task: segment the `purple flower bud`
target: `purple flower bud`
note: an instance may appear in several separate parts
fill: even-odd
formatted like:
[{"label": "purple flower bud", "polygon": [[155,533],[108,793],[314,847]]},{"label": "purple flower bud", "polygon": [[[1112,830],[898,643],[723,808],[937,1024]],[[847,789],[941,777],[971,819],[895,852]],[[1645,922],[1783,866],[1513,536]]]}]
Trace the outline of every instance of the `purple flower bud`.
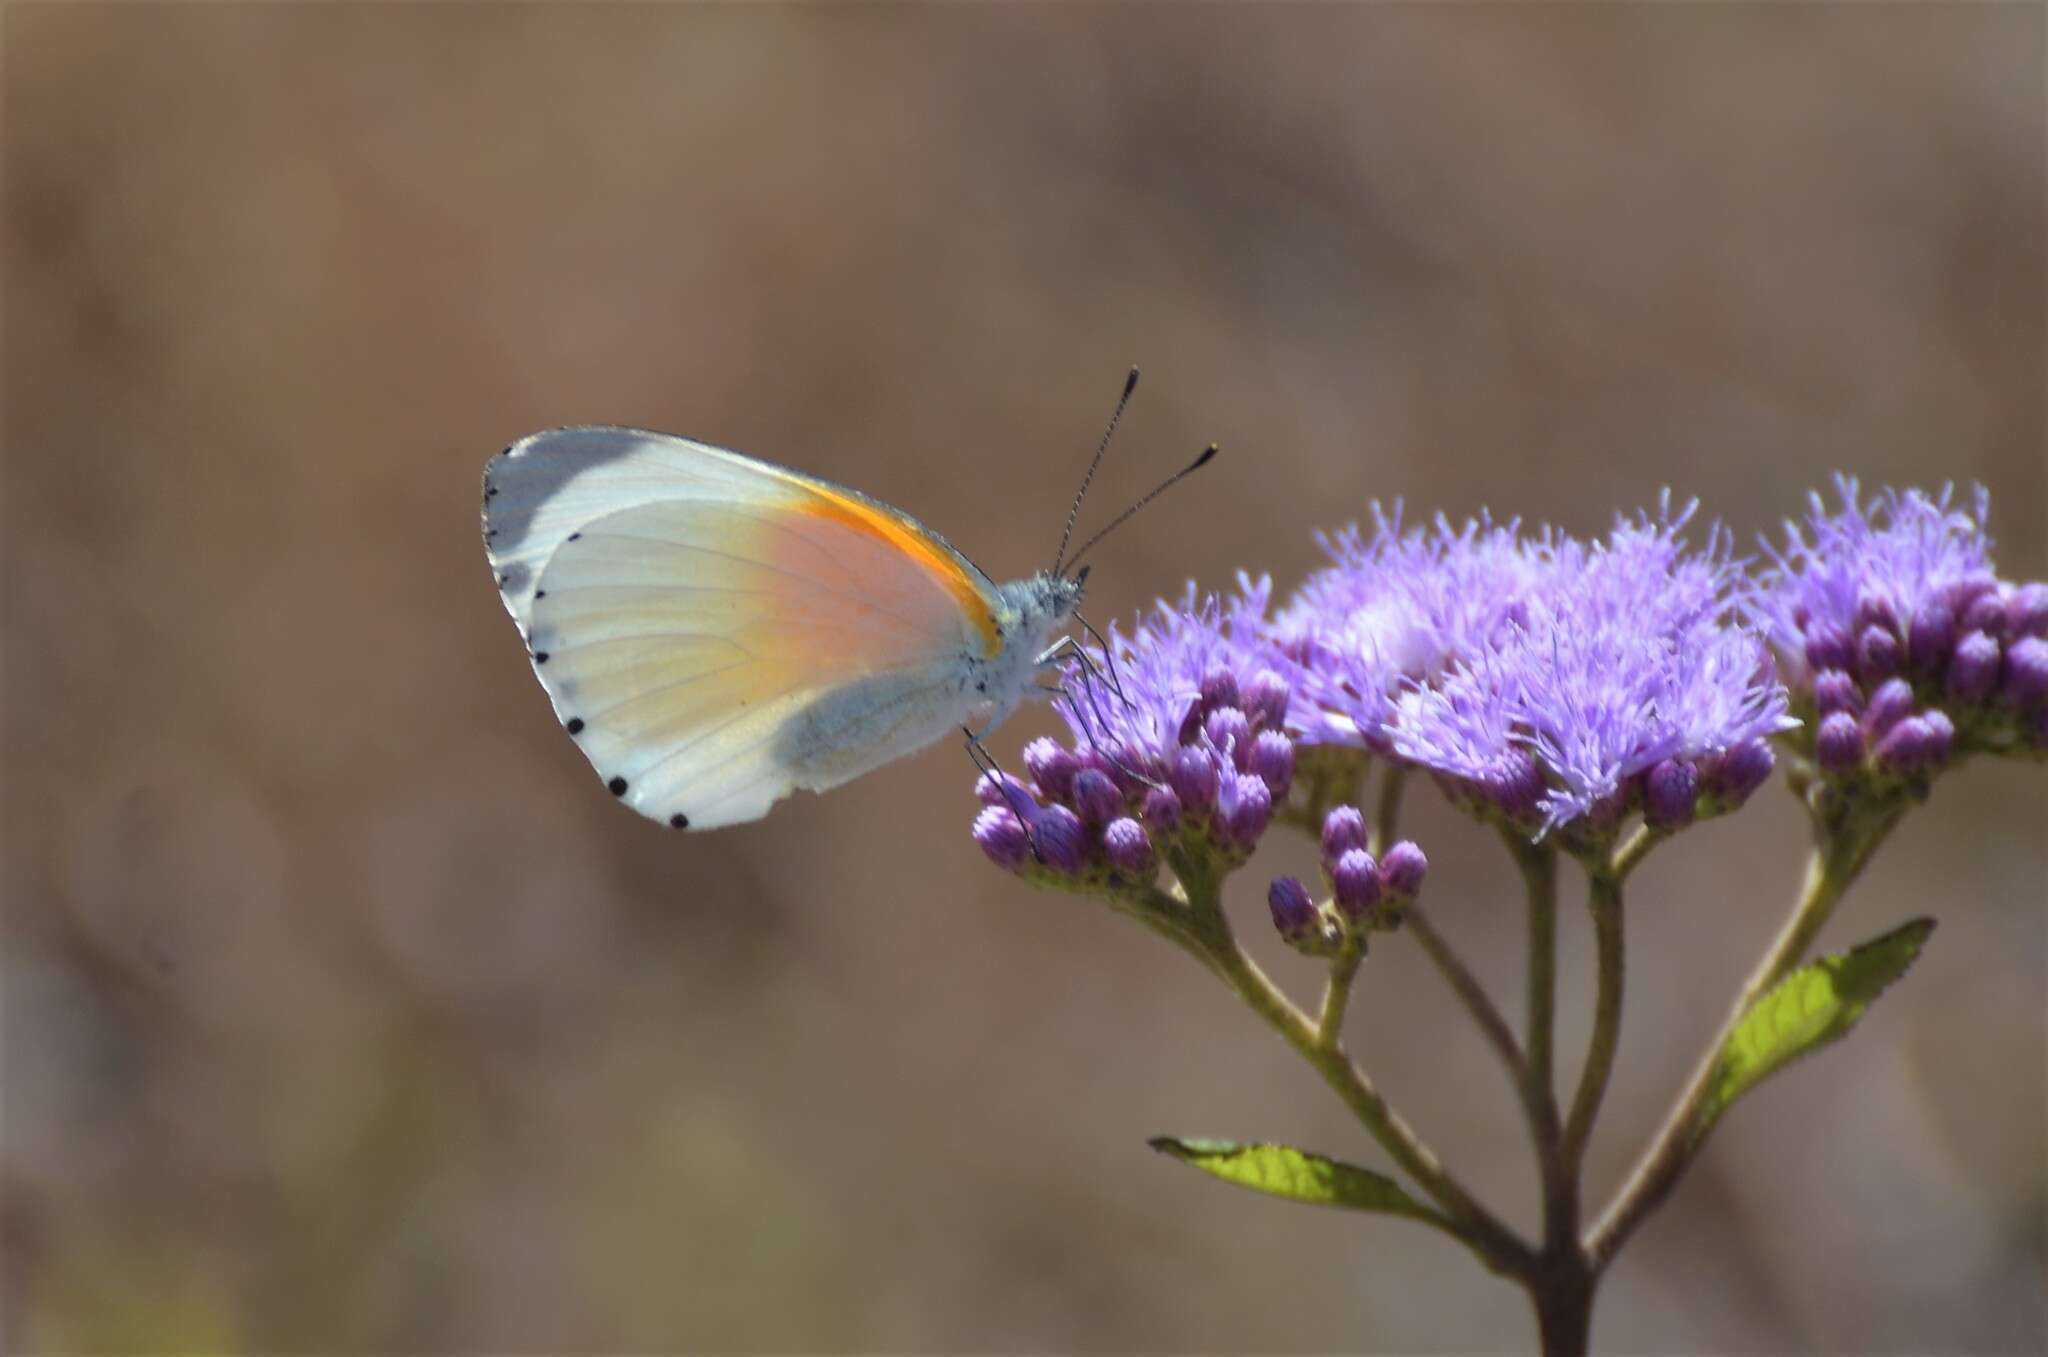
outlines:
[{"label": "purple flower bud", "polygon": [[1907,774],[1918,770],[1931,762],[1936,737],[1924,720],[1917,716],[1910,716],[1894,724],[1877,743],[1874,753],[1880,767],[1893,774]]},{"label": "purple flower bud", "polygon": [[1178,828],[1182,812],[1180,797],[1169,787],[1158,787],[1149,790],[1145,796],[1142,813],[1145,824],[1156,833],[1170,834]]},{"label": "purple flower bud", "polygon": [[1273,880],[1269,888],[1268,901],[1275,927],[1283,939],[1293,945],[1315,937],[1319,931],[1319,913],[1306,887],[1295,877],[1283,876]]},{"label": "purple flower bud", "polygon": [[1235,707],[1222,707],[1211,712],[1205,723],[1205,733],[1220,755],[1226,753],[1241,772],[1247,765],[1250,753],[1251,739],[1249,720],[1243,711]]},{"label": "purple flower bud", "polygon": [[1956,733],[1954,724],[1947,714],[1939,708],[1930,708],[1920,713],[1920,719],[1929,731],[1928,758],[1930,763],[1937,765],[1946,763],[1952,751]]},{"label": "purple flower bud", "polygon": [[1224,823],[1230,838],[1238,845],[1248,848],[1255,844],[1270,822],[1273,808],[1272,796],[1265,782],[1249,773],[1233,776],[1234,796],[1226,793]]},{"label": "purple flower bud", "polygon": [[1170,773],[1170,785],[1186,810],[1196,814],[1206,812],[1215,804],[1219,790],[1219,774],[1216,762],[1206,751],[1192,746],[1183,746],[1177,751]]},{"label": "purple flower bud", "polygon": [[1525,821],[1535,816],[1545,788],[1542,772],[1532,756],[1523,750],[1514,749],[1506,756],[1505,765],[1487,786],[1487,793],[1494,803],[1510,820]]},{"label": "purple flower bud", "polygon": [[1347,918],[1356,920],[1369,914],[1379,902],[1381,887],[1377,866],[1371,856],[1362,848],[1352,848],[1342,854],[1331,873],[1337,907]]},{"label": "purple flower bud", "polygon": [[981,811],[973,824],[972,833],[974,840],[995,865],[1013,871],[1021,865],[1030,852],[1030,836],[1024,825],[1012,811],[1002,806],[989,806]]},{"label": "purple flower bud", "polygon": [[1976,596],[1959,615],[1958,630],[1966,635],[1972,632],[1982,632],[1994,640],[2003,639],[2011,622],[2007,600],[1998,590]]},{"label": "purple flower bud", "polygon": [[1414,841],[1402,840],[1388,849],[1379,865],[1379,874],[1382,891],[1389,901],[1403,903],[1413,900],[1419,894],[1428,866],[1426,855]]},{"label": "purple flower bud", "polygon": [[1340,805],[1327,812],[1321,828],[1321,857],[1326,870],[1331,870],[1347,851],[1364,848],[1367,840],[1367,831],[1362,813],[1356,806]]},{"label": "purple flower bud", "polygon": [[1230,670],[1218,668],[1208,672],[1202,679],[1200,689],[1203,706],[1207,710],[1212,711],[1223,708],[1237,708],[1240,702],[1238,684],[1235,676]]},{"label": "purple flower bud", "polygon": [[984,806],[1004,806],[1021,815],[1029,814],[1036,802],[1030,787],[1009,774],[991,771],[978,778],[975,787],[976,799]]},{"label": "purple flower bud", "polygon": [[1858,645],[1859,670],[1865,681],[1898,673],[1901,661],[1900,646],[1896,634],[1889,629],[1873,626],[1862,632]]},{"label": "purple flower bud", "polygon": [[1864,718],[1866,728],[1874,738],[1880,737],[1897,723],[1910,715],[1916,706],[1911,684],[1902,678],[1887,679],[1879,686],[1870,699]]},{"label": "purple flower bud", "polygon": [[2030,634],[2015,642],[2006,649],[2003,694],[2023,708],[2048,697],[2048,638]]},{"label": "purple flower bud", "polygon": [[1066,875],[1075,875],[1081,870],[1087,851],[1087,832],[1078,817],[1064,806],[1054,805],[1045,809],[1033,822],[1030,828],[1032,845],[1041,861],[1053,870]]},{"label": "purple flower bud", "polygon": [[1955,617],[1949,606],[1938,600],[1930,599],[1922,602],[1913,615],[1908,636],[1908,652],[1911,663],[1924,672],[1934,672],[1952,648],[1955,640]]},{"label": "purple flower bud", "polygon": [[1115,756],[1112,760],[1105,754],[1102,760],[1108,764],[1105,770],[1125,797],[1137,796],[1163,777],[1164,766],[1160,757],[1151,751],[1136,746],[1119,744],[1107,750]]},{"label": "purple flower bud", "polygon": [[[1131,776],[1137,769],[1130,769],[1130,764],[1116,744],[1104,742],[1078,747],[1075,752],[1077,780],[1082,771],[1092,770],[1102,775],[1121,794],[1141,784]],[[1066,800],[1073,801],[1073,792],[1070,786]]]},{"label": "purple flower bud", "polygon": [[1290,788],[1294,772],[1295,756],[1293,741],[1277,730],[1267,730],[1259,733],[1254,739],[1248,763],[1249,770],[1265,782],[1276,802],[1284,799]]},{"label": "purple flower bud", "polygon": [[1724,800],[1736,803],[1743,802],[1768,780],[1775,767],[1775,754],[1764,739],[1753,739],[1726,751],[1718,762],[1713,781],[1713,790]]},{"label": "purple flower bud", "polygon": [[2013,635],[2024,637],[2048,636],[2048,582],[2032,582],[2021,585],[2014,591],[2007,604],[2007,613]]},{"label": "purple flower bud", "polygon": [[1025,766],[1048,799],[1063,800],[1068,796],[1073,777],[1081,764],[1074,753],[1048,737],[1041,737],[1028,742],[1021,753]]},{"label": "purple flower bud", "polygon": [[1949,664],[1946,685],[1948,694],[1959,702],[1976,703],[1987,697],[1997,683],[2002,658],[1999,643],[1984,631],[1974,631],[1964,637],[1957,645]]},{"label": "purple flower bud", "polygon": [[1804,633],[1803,652],[1810,668],[1815,671],[1845,669],[1852,661],[1852,650],[1848,636],[1837,626],[1823,621],[1807,624]]},{"label": "purple flower bud", "polygon": [[1123,798],[1111,778],[1096,767],[1085,767],[1074,775],[1069,801],[1085,823],[1102,826],[1122,813]]},{"label": "purple flower bud", "polygon": [[1178,727],[1175,743],[1182,746],[1195,744],[1201,732],[1204,713],[1204,704],[1198,696],[1189,705]]},{"label": "purple flower bud", "polygon": [[1854,611],[1854,627],[1860,633],[1872,628],[1888,631],[1897,634],[1900,629],[1898,615],[1891,602],[1883,596],[1866,593],[1860,596]]},{"label": "purple flower bud", "polygon": [[1813,681],[1813,690],[1816,707],[1823,714],[1838,711],[1854,712],[1860,710],[1862,698],[1860,689],[1852,676],[1841,669],[1829,669],[1816,672]]},{"label": "purple flower bud", "polygon": [[1845,771],[1861,762],[1864,752],[1863,732],[1855,717],[1845,712],[1835,712],[1823,718],[1816,733],[1816,759],[1822,768],[1832,772]]},{"label": "purple flower bud", "polygon": [[1105,856],[1112,867],[1126,876],[1149,879],[1157,865],[1152,844],[1143,827],[1135,820],[1127,817],[1112,820],[1104,830],[1103,843]]},{"label": "purple flower bud", "polygon": [[1970,572],[1943,591],[1944,600],[1959,619],[1985,597],[1998,598],[2000,591],[2000,582],[1995,574],[1988,570],[1979,569]]},{"label": "purple flower bud", "polygon": [[1269,669],[1259,671],[1244,694],[1243,701],[1244,709],[1256,727],[1268,730],[1278,730],[1282,727],[1291,699],[1291,688],[1287,681],[1277,673]]},{"label": "purple flower bud", "polygon": [[1645,781],[1645,821],[1656,829],[1674,829],[1692,821],[1698,798],[1700,778],[1697,768],[1692,763],[1666,759],[1650,768]]}]

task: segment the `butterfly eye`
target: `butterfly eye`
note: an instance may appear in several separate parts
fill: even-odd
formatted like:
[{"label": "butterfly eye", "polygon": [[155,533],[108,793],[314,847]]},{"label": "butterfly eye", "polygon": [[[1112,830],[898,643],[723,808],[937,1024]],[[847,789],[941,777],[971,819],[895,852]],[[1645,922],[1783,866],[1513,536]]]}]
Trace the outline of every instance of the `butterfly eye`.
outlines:
[{"label": "butterfly eye", "polygon": [[1083,564],[1073,577],[1074,583],[1077,588],[1084,587],[1093,566]]}]

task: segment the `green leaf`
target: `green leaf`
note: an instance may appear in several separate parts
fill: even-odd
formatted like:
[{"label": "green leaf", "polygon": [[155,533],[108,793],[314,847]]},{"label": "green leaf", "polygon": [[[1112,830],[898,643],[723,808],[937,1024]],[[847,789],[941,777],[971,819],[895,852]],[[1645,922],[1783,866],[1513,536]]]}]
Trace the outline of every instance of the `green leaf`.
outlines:
[{"label": "green leaf", "polygon": [[1413,1198],[1394,1180],[1375,1172],[1286,1145],[1271,1143],[1246,1143],[1223,1140],[1158,1137],[1147,1142],[1153,1149],[1192,1165],[1224,1181],[1299,1202],[1400,1215],[1441,1224],[1439,1216]]},{"label": "green leaf", "polygon": [[1792,1061],[1846,1035],[1873,1001],[1911,966],[1935,925],[1932,919],[1920,918],[1841,954],[1823,957],[1798,968],[1765,995],[1746,1014],[1723,1048],[1695,1136],[1701,1135],[1741,1096]]}]

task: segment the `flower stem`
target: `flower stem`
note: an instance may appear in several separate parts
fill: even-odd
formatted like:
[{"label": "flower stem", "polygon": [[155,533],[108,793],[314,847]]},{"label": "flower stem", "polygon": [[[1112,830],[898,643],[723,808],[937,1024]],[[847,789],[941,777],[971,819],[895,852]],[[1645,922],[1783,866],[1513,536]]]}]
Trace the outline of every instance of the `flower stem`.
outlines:
[{"label": "flower stem", "polygon": [[1368,851],[1376,859],[1382,858],[1394,839],[1397,826],[1402,795],[1407,779],[1407,769],[1388,761],[1381,776],[1380,798],[1368,840]]},{"label": "flower stem", "polygon": [[1190,934],[1208,964],[1240,998],[1312,1066],[1386,1152],[1442,1209],[1446,1227],[1492,1271],[1518,1277],[1526,1277],[1536,1261],[1530,1248],[1471,1194],[1388,1103],[1338,1040],[1324,1041],[1321,1026],[1297,1008],[1240,946],[1220,905],[1220,883],[1198,873],[1183,878],[1185,905],[1157,891],[1152,913],[1163,908],[1181,913],[1190,924]]},{"label": "flower stem", "polygon": [[1342,1027],[1352,985],[1363,957],[1363,951],[1354,943],[1347,943],[1342,952],[1331,960],[1329,975],[1325,985],[1317,1026],[1317,1046],[1326,1049],[1336,1049],[1341,1042]]},{"label": "flower stem", "polygon": [[1796,967],[1841,898],[1910,805],[1905,801],[1891,801],[1817,819],[1815,844],[1800,897],[1788,919],[1742,989],[1726,1020],[1707,1048],[1666,1119],[1589,1236],[1586,1247],[1596,1270],[1604,1268],[1643,1220],[1669,1195],[1704,1141],[1703,1115],[1723,1047],[1752,1005]]},{"label": "flower stem", "polygon": [[1530,1283],[1530,1295],[1536,1312],[1542,1353],[1547,1357],[1583,1357],[1589,1350],[1593,1296],[1600,1277],[1575,1247],[1570,1253],[1557,1256]]},{"label": "flower stem", "polygon": [[1547,1159],[1552,1155],[1559,1133],[1554,1087],[1554,1058],[1557,858],[1554,849],[1527,842],[1511,829],[1503,834],[1523,876],[1528,910],[1528,946],[1526,988],[1525,1076],[1527,1096],[1535,1110],[1539,1157]]},{"label": "flower stem", "polygon": [[1652,848],[1668,836],[1668,832],[1644,824],[1638,826],[1616,850],[1609,862],[1607,870],[1617,882],[1624,882]]},{"label": "flower stem", "polygon": [[1594,1023],[1586,1060],[1565,1126],[1560,1151],[1575,1192],[1586,1145],[1610,1078],[1618,1045],[1622,1011],[1625,968],[1622,885],[1618,877],[1604,868],[1594,867],[1590,872],[1589,905],[1595,931],[1598,975]]},{"label": "flower stem", "polygon": [[[1404,926],[1409,929],[1467,1010],[1516,1083],[1518,1094],[1526,1094],[1530,1086],[1520,1045],[1512,1029],[1474,975],[1417,904],[1410,904],[1403,913]],[[1532,1119],[1538,1110],[1523,1099]]]}]

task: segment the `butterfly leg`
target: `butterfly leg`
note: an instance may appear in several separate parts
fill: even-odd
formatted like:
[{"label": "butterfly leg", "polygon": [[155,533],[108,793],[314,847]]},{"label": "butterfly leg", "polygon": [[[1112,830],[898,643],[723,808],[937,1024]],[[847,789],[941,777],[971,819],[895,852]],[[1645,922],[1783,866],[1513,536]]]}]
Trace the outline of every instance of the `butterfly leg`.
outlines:
[{"label": "butterfly leg", "polygon": [[[1082,670],[1099,678],[1104,677],[1102,669],[1097,665],[1093,656],[1072,636],[1063,636],[1038,657],[1037,664],[1042,667],[1050,666],[1061,658],[1072,658]],[[1124,692],[1115,670],[1113,658],[1106,645],[1102,653],[1109,666],[1106,682],[1112,692],[1128,710],[1133,705]],[[1091,624],[1082,619],[1082,625],[1093,635],[1099,636]]]},{"label": "butterfly leg", "polygon": [[[1130,767],[1100,743],[1095,734],[1096,725],[1107,732],[1108,724],[1096,699],[1092,677],[1093,671],[1084,666],[1082,670],[1082,685],[1086,693],[1088,708],[1093,711],[1094,721],[1081,720],[1078,725],[1091,750],[1124,775],[1147,787],[1158,788],[1164,784]],[[1078,713],[1083,711],[1072,691],[1061,685],[1040,685],[1039,690],[1065,699],[1071,711]]]},{"label": "butterfly leg", "polygon": [[[982,776],[993,778],[1013,813],[1028,827],[1037,807],[1033,805],[1020,806],[1012,787],[1012,780],[1004,773],[996,759],[983,742],[981,735],[964,724],[961,728],[967,753]],[[1034,858],[1042,862],[1035,841],[1029,841]]]},{"label": "butterfly leg", "polygon": [[1076,611],[1074,616],[1090,637],[1096,641],[1108,669],[1112,689],[1128,710],[1132,705],[1124,693],[1116,669],[1114,649],[1102,634],[1087,618]]}]

